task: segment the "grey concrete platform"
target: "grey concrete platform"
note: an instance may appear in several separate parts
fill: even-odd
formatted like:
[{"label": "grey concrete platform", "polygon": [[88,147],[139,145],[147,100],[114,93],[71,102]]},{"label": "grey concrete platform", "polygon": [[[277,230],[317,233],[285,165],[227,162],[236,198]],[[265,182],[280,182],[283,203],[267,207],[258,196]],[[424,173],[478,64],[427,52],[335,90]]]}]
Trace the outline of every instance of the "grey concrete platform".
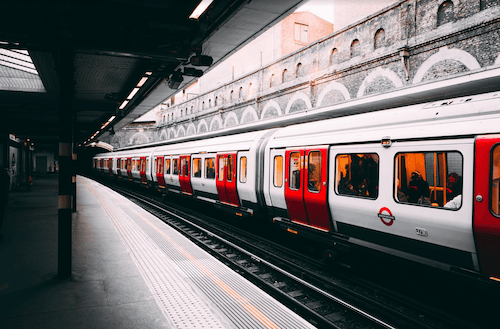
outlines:
[{"label": "grey concrete platform", "polygon": [[78,212],[73,216],[73,267],[71,279],[63,280],[57,278],[57,175],[39,177],[31,191],[15,191],[11,195],[3,230],[5,238],[0,244],[0,328],[313,328],[308,323],[234,272],[155,217],[129,201],[90,179],[79,177],[77,181]]}]

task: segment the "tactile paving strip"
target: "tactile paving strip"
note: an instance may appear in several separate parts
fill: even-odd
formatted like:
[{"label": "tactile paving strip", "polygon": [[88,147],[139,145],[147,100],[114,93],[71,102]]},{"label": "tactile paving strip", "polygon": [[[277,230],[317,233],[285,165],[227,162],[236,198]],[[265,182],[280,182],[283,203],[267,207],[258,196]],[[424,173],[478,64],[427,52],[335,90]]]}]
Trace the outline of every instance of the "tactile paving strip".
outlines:
[{"label": "tactile paving strip", "polygon": [[[219,324],[224,327],[249,328],[314,328],[313,326],[220,262],[173,229],[127,200],[122,206],[127,212],[120,209],[95,189],[91,189],[117,227],[127,245],[141,261],[137,261],[146,279],[151,281],[151,285],[164,307],[170,308],[170,312],[166,312],[168,317],[174,316],[176,324],[182,325],[177,328],[199,328],[191,324],[187,324],[192,316],[200,317],[200,311],[197,307],[194,316],[190,307],[190,297],[201,300],[197,294],[203,294],[210,301],[206,307],[209,313],[215,306],[219,311]],[[122,197],[109,190],[104,194],[122,202]],[[189,288],[179,289],[173,286],[186,284],[196,290],[189,296]],[[205,329],[210,325],[204,320]],[[166,306],[174,303],[176,306]]]}]

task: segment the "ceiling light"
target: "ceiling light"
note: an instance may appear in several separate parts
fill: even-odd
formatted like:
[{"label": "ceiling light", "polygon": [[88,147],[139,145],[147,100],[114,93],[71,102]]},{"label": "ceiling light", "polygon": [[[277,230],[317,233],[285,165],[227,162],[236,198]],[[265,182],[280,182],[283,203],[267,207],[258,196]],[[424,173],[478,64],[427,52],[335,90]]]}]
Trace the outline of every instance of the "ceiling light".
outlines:
[{"label": "ceiling light", "polygon": [[139,88],[143,86],[144,84],[148,79],[148,77],[142,77],[138,84],[137,83],[137,87],[139,87]]},{"label": "ceiling light", "polygon": [[139,90],[141,88],[136,88],[138,87],[134,88],[128,96],[127,98],[128,100],[132,99]]},{"label": "ceiling light", "polygon": [[112,122],[116,117],[117,116],[111,116],[108,121],[108,122]]},{"label": "ceiling light", "polygon": [[202,0],[189,17],[189,18],[198,19],[205,11],[208,7],[213,1],[214,0]]},{"label": "ceiling light", "polygon": [[129,102],[128,100],[125,100],[121,105],[119,108],[120,110],[124,108]]}]

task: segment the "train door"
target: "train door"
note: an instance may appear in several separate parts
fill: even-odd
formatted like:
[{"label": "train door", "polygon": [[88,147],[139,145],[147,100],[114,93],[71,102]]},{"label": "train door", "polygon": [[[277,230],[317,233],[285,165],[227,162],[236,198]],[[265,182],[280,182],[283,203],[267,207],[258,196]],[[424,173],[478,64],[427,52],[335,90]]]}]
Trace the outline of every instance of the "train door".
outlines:
[{"label": "train door", "polygon": [[155,159],[155,172],[158,184],[160,188],[165,188],[164,171],[164,157],[162,156],[160,156]]},{"label": "train door", "polygon": [[132,170],[132,160],[131,158],[127,158],[126,163],[127,175],[129,180],[132,181],[133,181]]},{"label": "train door", "polygon": [[285,149],[277,150],[272,149],[270,153],[269,175],[267,180],[269,184],[269,197],[272,205],[273,215],[275,217],[281,217],[288,218],[287,207],[285,199],[284,184],[285,179],[284,176],[284,167]]},{"label": "train door", "polygon": [[143,184],[147,184],[146,171],[146,157],[140,157],[140,166],[139,164],[140,177]]},{"label": "train door", "polygon": [[122,179],[120,178],[122,178],[121,173],[121,167],[122,163],[121,162],[121,158],[117,158],[117,172],[118,178]]},{"label": "train door", "polygon": [[292,221],[312,226],[324,230],[329,230],[331,229],[327,203],[327,180],[328,146],[317,147],[295,148],[286,150],[285,161],[285,199],[289,216]]},{"label": "train door", "polygon": [[185,156],[180,156],[180,165],[181,169],[179,174],[179,178],[182,192],[187,194],[191,194],[193,193],[191,185],[190,176],[190,158],[192,158],[189,155]]},{"label": "train door", "polygon": [[111,158],[109,158],[108,163],[108,168],[109,174],[112,178],[113,176],[113,159]]},{"label": "train door", "polygon": [[101,174],[104,174],[104,159],[100,159],[100,162]]},{"label": "train door", "polygon": [[236,152],[233,153],[217,154],[217,174],[216,185],[220,201],[226,203],[237,206],[239,206],[239,199],[236,187],[236,161],[237,157]]},{"label": "train door", "polygon": [[483,273],[500,279],[500,262],[498,258],[500,251],[500,135],[491,135],[489,136],[481,136],[476,139],[475,154],[475,163],[474,210],[474,230],[480,266]]}]

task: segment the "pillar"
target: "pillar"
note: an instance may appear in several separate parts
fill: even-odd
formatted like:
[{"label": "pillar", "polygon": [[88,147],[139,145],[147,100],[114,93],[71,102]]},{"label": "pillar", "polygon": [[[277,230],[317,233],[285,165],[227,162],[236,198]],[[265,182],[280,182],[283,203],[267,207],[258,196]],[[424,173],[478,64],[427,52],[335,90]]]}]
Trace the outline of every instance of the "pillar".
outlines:
[{"label": "pillar", "polygon": [[71,201],[73,192],[72,173],[72,152],[74,87],[74,51],[69,47],[63,47],[60,53],[59,80],[60,84],[59,134],[59,188],[58,223],[58,275],[63,278],[68,278],[71,276],[72,264],[72,210]]}]

